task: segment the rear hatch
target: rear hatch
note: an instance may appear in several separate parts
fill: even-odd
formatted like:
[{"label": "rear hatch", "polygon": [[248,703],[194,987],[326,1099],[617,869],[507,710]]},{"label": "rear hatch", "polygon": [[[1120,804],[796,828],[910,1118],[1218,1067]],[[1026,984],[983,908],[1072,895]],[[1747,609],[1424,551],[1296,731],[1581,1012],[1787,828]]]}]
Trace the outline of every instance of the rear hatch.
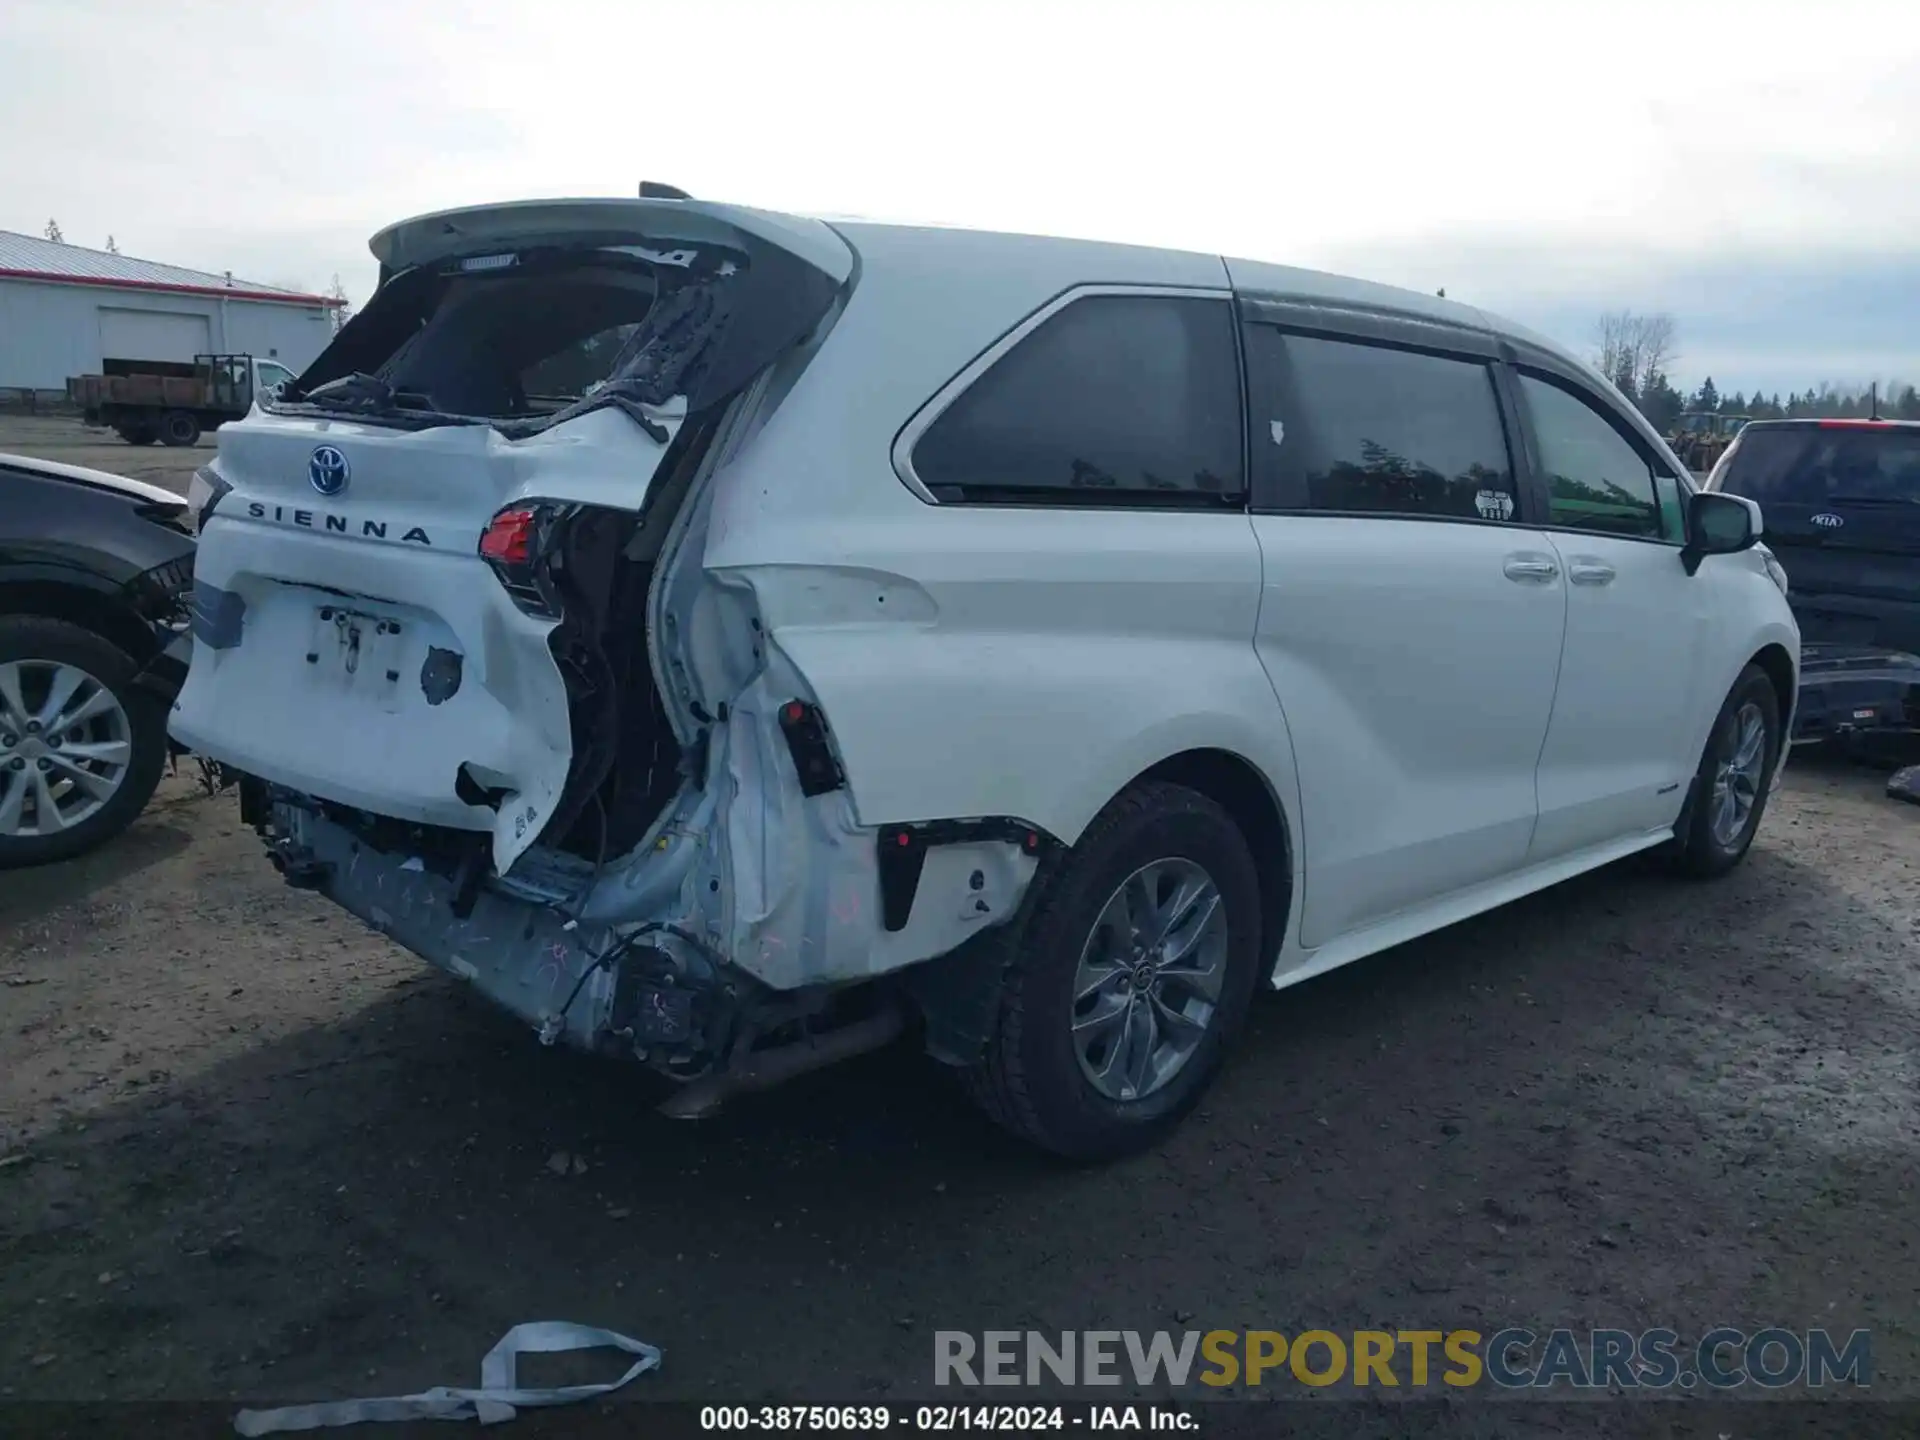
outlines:
[{"label": "rear hatch", "polygon": [[643,634],[645,607],[626,596],[617,615],[566,572],[575,554],[555,544],[599,515],[643,516],[659,475],[686,473],[721,410],[761,371],[819,330],[852,276],[852,253],[828,227],[729,207],[653,199],[539,202],[456,211],[405,222],[374,237],[383,283],[325,353],[273,403],[219,432],[219,455],[201,476],[193,661],[171,728],[192,751],[318,799],[406,822],[491,834],[493,866],[503,874],[555,818],[582,740],[581,698],[595,699],[608,633]]},{"label": "rear hatch", "polygon": [[1753,499],[1762,506],[1766,542],[1787,572],[1793,606],[1808,646],[1920,653],[1920,424],[1861,420],[1756,422],[1745,427],[1708,479],[1708,488]]}]

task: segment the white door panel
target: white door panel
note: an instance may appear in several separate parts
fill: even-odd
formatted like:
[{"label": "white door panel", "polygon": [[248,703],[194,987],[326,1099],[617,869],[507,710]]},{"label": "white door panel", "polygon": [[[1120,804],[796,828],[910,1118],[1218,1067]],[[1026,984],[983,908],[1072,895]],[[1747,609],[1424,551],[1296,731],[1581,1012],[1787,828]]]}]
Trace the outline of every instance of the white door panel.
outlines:
[{"label": "white door panel", "polygon": [[1671,824],[1677,815],[1697,753],[1694,718],[1713,635],[1712,588],[1686,573],[1679,544],[1684,532],[1679,481],[1594,400],[1562,381],[1521,373],[1516,386],[1529,419],[1550,515],[1552,541],[1568,578],[1566,639],[1553,715],[1539,765],[1540,816],[1529,859],[1540,862]]},{"label": "white door panel", "polygon": [[1560,680],[1539,772],[1540,817],[1530,858],[1546,861],[1582,848],[1673,822],[1696,757],[1692,734],[1713,627],[1709,585],[1687,575],[1675,546],[1606,536],[1561,533],[1551,537],[1568,575],[1566,637]]},{"label": "white door panel", "polygon": [[1257,644],[1294,741],[1306,862],[1300,941],[1312,947],[1425,900],[1493,878],[1524,864],[1536,818],[1535,770],[1553,706],[1568,601],[1559,558],[1544,534],[1524,528],[1396,518],[1263,514],[1253,520],[1263,553],[1263,591]]}]

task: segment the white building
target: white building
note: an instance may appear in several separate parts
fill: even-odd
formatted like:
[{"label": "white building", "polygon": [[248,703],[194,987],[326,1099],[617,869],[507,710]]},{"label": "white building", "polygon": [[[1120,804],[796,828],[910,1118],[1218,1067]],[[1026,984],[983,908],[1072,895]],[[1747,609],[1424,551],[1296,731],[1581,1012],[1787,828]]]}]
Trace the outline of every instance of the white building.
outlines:
[{"label": "white building", "polygon": [[331,299],[0,230],[0,390],[64,392],[67,376],[99,372],[107,360],[190,362],[197,353],[245,353],[276,360],[298,373],[332,338]]}]

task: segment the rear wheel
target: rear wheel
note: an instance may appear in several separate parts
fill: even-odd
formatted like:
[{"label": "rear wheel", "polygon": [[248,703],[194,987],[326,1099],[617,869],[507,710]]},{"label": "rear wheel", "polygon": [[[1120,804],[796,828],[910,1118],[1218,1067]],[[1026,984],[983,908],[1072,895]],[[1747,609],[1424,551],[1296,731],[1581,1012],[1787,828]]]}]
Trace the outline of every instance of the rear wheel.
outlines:
[{"label": "rear wheel", "polygon": [[1724,703],[1706,744],[1687,804],[1665,855],[1672,866],[1683,873],[1709,878],[1727,872],[1745,856],[1763,816],[1782,743],[1778,700],[1769,676],[1755,664],[1745,667]]},{"label": "rear wheel", "polygon": [[969,1076],[973,1097],[998,1123],[1044,1149],[1075,1159],[1108,1158],[1146,1147],[1191,1109],[1216,1073],[1245,1019],[1257,978],[1262,917],[1257,867],[1242,834],[1224,809],[1196,791],[1153,782],[1125,793],[1102,812],[1056,872],[1043,878],[1017,937],[988,1054]]},{"label": "rear wheel", "polygon": [[125,653],[93,633],[68,623],[37,617],[0,618],[0,869],[55,861],[89,850],[121,831],[142,810],[158,783],[166,757],[165,708],[133,686],[137,667]]},{"label": "rear wheel", "polygon": [[116,432],[122,440],[131,445],[142,446],[153,444],[157,436],[153,430],[143,427],[124,425],[116,427]]},{"label": "rear wheel", "polygon": [[197,443],[202,433],[202,427],[197,417],[189,412],[180,410],[166,412],[161,421],[161,438],[166,445],[176,447],[189,447]]}]

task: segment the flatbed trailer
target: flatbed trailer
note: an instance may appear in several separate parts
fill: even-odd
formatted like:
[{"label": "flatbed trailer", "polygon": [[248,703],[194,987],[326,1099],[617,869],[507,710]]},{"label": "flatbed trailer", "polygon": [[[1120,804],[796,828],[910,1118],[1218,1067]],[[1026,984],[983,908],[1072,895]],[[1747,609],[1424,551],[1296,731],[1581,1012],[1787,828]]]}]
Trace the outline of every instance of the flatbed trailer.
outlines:
[{"label": "flatbed trailer", "polygon": [[157,440],[172,446],[192,446],[206,432],[249,412],[257,395],[272,395],[292,374],[277,362],[243,354],[201,354],[191,364],[109,361],[103,367],[108,373],[68,377],[68,399],[80,409],[85,423],[110,427],[131,445],[147,445]]}]

